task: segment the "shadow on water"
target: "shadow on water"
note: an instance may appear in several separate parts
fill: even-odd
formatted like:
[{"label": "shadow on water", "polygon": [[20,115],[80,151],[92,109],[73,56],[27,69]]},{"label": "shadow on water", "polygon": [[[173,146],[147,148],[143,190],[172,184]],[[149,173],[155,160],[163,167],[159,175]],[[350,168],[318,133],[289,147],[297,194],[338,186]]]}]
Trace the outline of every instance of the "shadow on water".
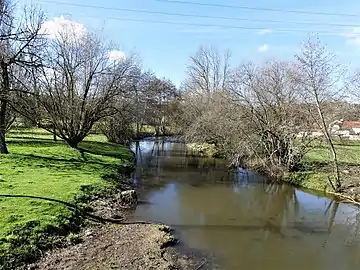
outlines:
[{"label": "shadow on water", "polygon": [[329,270],[348,269],[360,269],[360,213],[357,208],[347,205],[285,185],[267,184],[265,179],[254,173],[246,170],[231,172],[227,171],[227,164],[222,160],[186,156],[186,146],[181,143],[155,139],[145,140],[132,146],[137,158],[137,167],[133,178],[134,184],[141,190],[142,200],[133,217],[172,225],[180,235],[182,240],[189,247],[206,251],[217,256],[225,269],[289,269]]}]

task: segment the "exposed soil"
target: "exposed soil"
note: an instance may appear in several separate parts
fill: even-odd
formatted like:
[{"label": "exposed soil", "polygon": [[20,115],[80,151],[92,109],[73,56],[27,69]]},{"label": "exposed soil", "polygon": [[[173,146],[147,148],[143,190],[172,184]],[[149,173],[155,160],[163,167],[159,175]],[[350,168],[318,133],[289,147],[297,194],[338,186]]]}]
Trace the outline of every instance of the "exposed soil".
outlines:
[{"label": "exposed soil", "polygon": [[195,263],[191,260],[178,254],[172,250],[165,248],[167,245],[172,243],[173,237],[168,232],[161,230],[161,226],[157,225],[136,224],[122,225],[107,224],[102,226],[93,227],[85,231],[85,238],[82,243],[57,250],[54,250],[45,256],[33,269],[135,269],[195,269]]},{"label": "exposed soil", "polygon": [[30,266],[29,269],[74,269],[78,270],[87,269],[100,269],[102,270],[113,269],[185,269],[197,270],[202,269],[216,269],[210,265],[211,261],[204,256],[199,256],[190,252],[186,253],[175,247],[178,241],[171,232],[171,228],[163,225],[155,224],[145,224],[127,221],[126,217],[129,210],[114,196],[107,198],[98,198],[90,204],[96,215],[100,215],[105,218],[115,219],[119,219],[125,224],[116,224],[112,223],[100,224],[93,224],[84,229],[79,235],[73,235],[69,237],[67,246],[47,252],[39,262]]}]

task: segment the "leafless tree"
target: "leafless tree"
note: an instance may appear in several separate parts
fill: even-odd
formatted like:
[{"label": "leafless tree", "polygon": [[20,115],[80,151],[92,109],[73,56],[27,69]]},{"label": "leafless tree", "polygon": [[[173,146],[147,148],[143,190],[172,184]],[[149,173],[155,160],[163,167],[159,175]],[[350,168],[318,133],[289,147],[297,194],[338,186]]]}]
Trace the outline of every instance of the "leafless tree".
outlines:
[{"label": "leafless tree", "polygon": [[284,172],[297,170],[313,139],[310,135],[313,123],[306,110],[303,103],[301,85],[297,79],[298,69],[294,61],[271,61],[262,65],[244,64],[235,69],[230,69],[228,62],[228,57],[221,58],[215,49],[209,50],[201,48],[195,56],[191,57],[188,72],[188,77],[183,85],[181,108],[183,130],[187,139],[192,141],[213,143],[222,154],[231,159],[233,166],[257,166],[270,176],[274,178],[281,177]]},{"label": "leafless tree", "polygon": [[[228,87],[231,72],[230,65],[230,59],[231,55],[229,51],[222,53],[217,49],[213,47],[209,47],[201,46],[194,55],[190,57],[190,62],[187,68],[187,77],[182,84],[180,88],[181,95],[181,99],[177,104],[177,109],[181,117],[177,119],[179,131],[185,133],[187,140],[202,141],[216,143],[220,142],[219,134],[215,134],[214,129],[210,128],[214,120],[212,112],[215,103],[220,104],[221,100],[219,93],[225,94]],[[224,107],[219,106],[219,109]]]},{"label": "leafless tree", "polygon": [[[114,61],[109,58],[109,48],[103,44],[97,36],[89,32],[79,36],[73,29],[65,29],[58,34],[57,38],[49,42],[43,64],[43,68],[34,71],[36,75],[34,78],[36,83],[22,85],[35,96],[38,104],[44,111],[44,117],[35,120],[37,125],[46,129],[63,139],[72,147],[76,148],[81,141],[88,135],[93,125],[106,117],[113,115],[117,112],[115,105],[117,97],[121,96],[129,86],[129,81],[133,73],[132,72],[136,64],[131,56]],[[22,110],[22,114],[31,119],[32,115],[28,111]],[[26,104],[20,108],[30,108]],[[28,78],[32,78],[30,73]]]},{"label": "leafless tree", "polygon": [[118,112],[114,115],[105,118],[99,123],[99,127],[101,131],[107,138],[109,142],[125,145],[130,145],[135,136],[135,132],[133,126],[133,122],[134,118],[132,109],[129,105],[132,103],[127,101],[119,103],[119,101],[116,105]]},{"label": "leafless tree", "polygon": [[[142,129],[144,125],[149,125],[155,128],[156,136],[166,134],[166,127],[169,123],[170,118],[173,109],[172,105],[177,96],[176,88],[171,81],[164,79],[160,79],[153,73],[148,71],[144,72],[136,68],[126,93],[117,99],[115,106],[117,110],[117,114],[111,117],[107,117],[101,124],[101,129],[110,141],[120,143],[129,143],[132,138],[142,136]],[[134,131],[133,124],[136,124],[136,130]]]},{"label": "leafless tree", "polygon": [[302,52],[296,56],[299,72],[296,77],[299,84],[301,85],[303,101],[307,106],[309,112],[314,121],[323,133],[327,141],[332,159],[335,182],[334,186],[329,178],[331,184],[337,192],[342,186],[340,175],[337,154],[326,119],[326,105],[330,102],[336,100],[342,93],[343,87],[340,83],[342,78],[344,78],[345,70],[339,65],[335,63],[335,56],[327,51],[318,38],[311,38],[304,44]]},{"label": "leafless tree", "polygon": [[138,69],[133,77],[132,84],[132,90],[130,96],[132,100],[132,111],[135,118],[133,121],[136,123],[136,136],[139,136],[144,125],[146,120],[148,109],[149,98],[147,93],[148,87],[153,77],[155,76],[153,72],[149,70],[144,72],[140,69]]},{"label": "leafless tree", "polygon": [[8,153],[5,138],[5,133],[9,124],[7,120],[11,121],[12,117],[9,117],[9,107],[10,91],[18,91],[13,84],[14,79],[12,75],[12,70],[15,68],[21,68],[25,69],[29,67],[37,66],[40,60],[39,56],[42,48],[43,48],[43,40],[40,34],[41,25],[42,25],[44,17],[42,13],[34,8],[25,8],[21,18],[14,18],[14,7],[9,0],[0,0],[0,69],[1,75],[0,80],[1,84],[0,93],[0,153]]},{"label": "leafless tree", "polygon": [[213,47],[209,47],[201,46],[198,50],[195,55],[190,57],[190,63],[187,68],[187,78],[183,84],[183,88],[188,90],[205,96],[208,102],[215,93],[226,89],[228,83],[230,71],[230,61],[231,55],[229,51],[225,51],[222,55],[217,49]]},{"label": "leafless tree", "polygon": [[5,120],[6,124],[5,132],[9,131],[11,127],[15,121],[17,117],[15,116],[17,116],[15,111],[10,107],[11,108],[7,108]]},{"label": "leafless tree", "polygon": [[[116,109],[116,114],[106,117],[98,123],[99,128],[101,131],[107,138],[111,142],[125,145],[129,145],[134,137],[138,135],[140,131],[139,119],[139,112],[136,110],[140,108],[138,107],[136,101],[138,97],[137,89],[134,89],[134,82],[138,80],[139,73],[140,69],[135,69],[127,92],[120,96],[116,98],[116,101],[114,105]],[[135,132],[134,125],[135,121],[137,127]]]},{"label": "leafless tree", "polygon": [[152,76],[148,82],[145,86],[146,95],[147,97],[147,108],[146,112],[147,116],[147,123],[155,127],[156,135],[166,135],[166,126],[168,122],[168,118],[170,107],[170,102],[177,97],[177,91],[175,86],[170,80],[157,78],[156,76]]},{"label": "leafless tree", "polygon": [[[360,110],[360,70],[357,70],[349,76],[346,86],[347,86],[347,91],[349,95],[349,102],[344,103],[347,107],[345,111],[344,109],[345,105],[344,107],[343,105],[341,109],[347,113],[347,117],[343,117],[344,119],[353,120],[359,120]],[[337,108],[339,107],[338,105]]]},{"label": "leafless tree", "polygon": [[[255,159],[261,160],[265,168],[268,168],[268,173],[297,170],[296,169],[300,161],[307,151],[311,140],[307,133],[302,136],[298,136],[301,131],[306,131],[309,126],[309,120],[304,113],[300,103],[299,88],[297,82],[293,79],[293,75],[295,68],[292,62],[273,61],[259,67],[252,64],[243,65],[234,72],[231,92],[234,96],[233,101],[243,108],[243,119],[245,132],[242,133],[248,139],[248,146]],[[271,175],[277,177],[282,175]]]}]

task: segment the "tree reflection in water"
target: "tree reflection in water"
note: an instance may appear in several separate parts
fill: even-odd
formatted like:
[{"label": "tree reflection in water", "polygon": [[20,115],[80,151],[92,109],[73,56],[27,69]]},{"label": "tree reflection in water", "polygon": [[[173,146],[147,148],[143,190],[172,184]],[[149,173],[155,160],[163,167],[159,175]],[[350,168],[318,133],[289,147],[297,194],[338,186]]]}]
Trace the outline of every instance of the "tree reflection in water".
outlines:
[{"label": "tree reflection in water", "polygon": [[[151,143],[147,142],[146,148],[142,148],[140,143],[136,148],[138,166],[134,177],[141,188],[145,188],[141,195],[147,200],[151,201],[152,205],[140,206],[138,212],[141,218],[155,219],[173,226],[179,230],[184,238],[190,245],[219,253],[225,257],[229,264],[237,269],[238,264],[256,269],[266,261],[276,269],[302,269],[307,267],[311,269],[338,269],[346,265],[357,265],[359,246],[358,240],[360,215],[358,211],[328,199],[315,196],[286,185],[270,184],[254,173],[241,169],[237,172],[229,172],[225,162],[221,160],[201,158],[186,155],[186,148],[184,144],[166,142],[156,140]],[[330,250],[339,254],[340,260],[336,262]],[[301,259],[303,266],[294,264],[295,257]],[[262,264],[255,257],[262,256]],[[345,243],[350,250],[342,248]],[[153,191],[155,185],[160,192]],[[241,261],[237,258],[242,254]]]}]

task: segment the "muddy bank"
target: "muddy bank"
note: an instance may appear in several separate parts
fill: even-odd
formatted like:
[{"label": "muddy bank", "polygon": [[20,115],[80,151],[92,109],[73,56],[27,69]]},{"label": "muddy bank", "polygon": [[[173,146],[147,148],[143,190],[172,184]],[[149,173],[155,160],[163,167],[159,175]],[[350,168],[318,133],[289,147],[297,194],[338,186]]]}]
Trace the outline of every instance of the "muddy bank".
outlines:
[{"label": "muddy bank", "polygon": [[54,249],[44,254],[43,258],[38,262],[29,266],[28,269],[119,269],[216,269],[210,265],[210,260],[203,256],[189,252],[182,252],[176,246],[179,242],[172,233],[171,228],[163,225],[137,221],[131,221],[127,219],[128,214],[131,213],[136,205],[128,202],[124,202],[119,193],[105,198],[98,198],[90,203],[93,213],[107,220],[113,220],[113,222],[106,222],[102,224],[96,223],[92,223],[86,227],[78,234],[69,236],[67,240],[67,244],[60,248]]},{"label": "muddy bank", "polygon": [[94,226],[85,230],[82,242],[78,244],[50,252],[36,265],[31,269],[194,269],[196,263],[192,260],[177,253],[172,249],[167,248],[167,245],[173,244],[173,236],[162,228],[163,226],[151,224],[132,224],[122,225],[107,224],[100,226]]}]

